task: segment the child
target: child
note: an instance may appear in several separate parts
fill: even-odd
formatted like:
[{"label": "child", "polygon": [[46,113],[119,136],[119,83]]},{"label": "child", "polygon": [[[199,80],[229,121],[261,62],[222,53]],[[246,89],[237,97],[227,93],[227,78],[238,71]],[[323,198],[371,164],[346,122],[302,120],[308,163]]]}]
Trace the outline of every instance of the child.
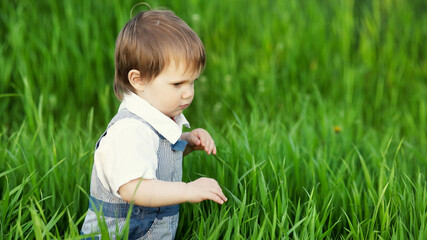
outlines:
[{"label": "child", "polygon": [[[182,126],[190,127],[182,112],[192,102],[194,95],[194,84],[205,65],[205,51],[202,43],[194,31],[171,11],[161,10],[151,10],[138,14],[125,25],[117,37],[115,53],[115,77],[114,88],[117,98],[122,101],[118,112],[96,144],[91,181],[89,209],[82,227],[81,234],[100,233],[99,222],[105,222],[111,238],[115,238],[122,231],[131,203],[135,203],[131,212],[129,230],[129,239],[174,239],[178,223],[179,204],[187,201],[195,203],[205,200],[212,200],[222,205],[227,200],[217,182],[209,178],[201,178],[189,183],[181,182],[182,172],[182,156],[194,150],[203,150],[208,154],[216,154],[216,146],[210,134],[201,128],[188,132],[182,133]],[[104,218],[97,219],[96,211],[102,213]]]}]

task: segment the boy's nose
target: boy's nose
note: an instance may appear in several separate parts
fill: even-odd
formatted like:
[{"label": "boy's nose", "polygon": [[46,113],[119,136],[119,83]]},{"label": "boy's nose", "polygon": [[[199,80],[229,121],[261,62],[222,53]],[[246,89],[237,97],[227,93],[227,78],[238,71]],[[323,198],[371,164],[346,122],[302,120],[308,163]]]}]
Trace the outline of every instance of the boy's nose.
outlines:
[{"label": "boy's nose", "polygon": [[195,87],[191,86],[187,88],[183,93],[182,97],[183,99],[187,99],[193,97],[194,95],[194,88]]}]

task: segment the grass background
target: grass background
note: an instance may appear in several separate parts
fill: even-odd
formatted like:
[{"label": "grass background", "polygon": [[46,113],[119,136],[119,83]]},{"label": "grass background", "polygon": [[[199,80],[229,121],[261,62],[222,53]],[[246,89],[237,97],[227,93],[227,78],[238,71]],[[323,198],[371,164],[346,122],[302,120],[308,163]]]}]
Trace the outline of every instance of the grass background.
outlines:
[{"label": "grass background", "polygon": [[[182,205],[177,239],[272,239],[427,239],[427,233],[427,105],[427,16],[424,11],[427,6],[424,0],[320,1],[241,1],[148,1],[154,7],[161,6],[172,10],[192,27],[204,42],[208,58],[207,66],[196,87],[196,98],[186,114],[193,126],[207,128],[216,141],[219,152],[216,158],[195,152],[184,160],[184,180],[189,181],[200,176],[216,178],[230,200],[223,207],[210,202]],[[129,12],[136,1],[12,1],[0,0],[0,239],[50,239],[77,238],[88,203],[89,181],[95,143],[120,104],[113,95],[114,55],[115,39],[122,26],[129,20]]]}]

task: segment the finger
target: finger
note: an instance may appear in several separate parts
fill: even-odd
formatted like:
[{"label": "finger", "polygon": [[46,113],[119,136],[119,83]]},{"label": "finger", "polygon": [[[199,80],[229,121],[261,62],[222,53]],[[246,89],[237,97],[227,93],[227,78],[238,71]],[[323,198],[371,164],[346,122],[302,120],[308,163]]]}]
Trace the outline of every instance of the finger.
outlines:
[{"label": "finger", "polygon": [[213,150],[214,146],[214,141],[211,139],[209,139],[206,145],[205,150],[207,154],[211,154]]},{"label": "finger", "polygon": [[227,201],[227,199],[224,194],[220,186],[218,185],[217,184],[216,192],[215,192],[223,201]]},{"label": "finger", "polygon": [[219,196],[217,194],[213,193],[209,196],[209,199],[215,202],[217,202],[217,203],[222,205],[225,201]]},{"label": "finger", "polygon": [[227,197],[226,197],[222,191],[222,189],[219,195],[219,196],[224,202],[228,201]]},{"label": "finger", "polygon": [[209,155],[211,152],[211,147],[210,143],[207,143],[205,147],[204,146],[204,151]]},{"label": "finger", "polygon": [[214,145],[213,154],[216,155],[217,151],[216,145]]},{"label": "finger", "polygon": [[196,145],[200,145],[200,139],[195,135],[191,135],[191,140],[192,144],[198,146]]},{"label": "finger", "polygon": [[211,183],[210,181],[211,188],[212,186],[211,192],[220,197],[223,201],[227,201],[227,199],[224,194],[220,186],[216,180],[214,179],[210,179]]},{"label": "finger", "polygon": [[215,192],[214,192],[222,201],[226,202],[228,200],[224,194],[220,186],[218,184]]},{"label": "finger", "polygon": [[202,146],[205,147],[206,147],[207,141],[206,137],[202,135],[199,135],[199,138]]}]

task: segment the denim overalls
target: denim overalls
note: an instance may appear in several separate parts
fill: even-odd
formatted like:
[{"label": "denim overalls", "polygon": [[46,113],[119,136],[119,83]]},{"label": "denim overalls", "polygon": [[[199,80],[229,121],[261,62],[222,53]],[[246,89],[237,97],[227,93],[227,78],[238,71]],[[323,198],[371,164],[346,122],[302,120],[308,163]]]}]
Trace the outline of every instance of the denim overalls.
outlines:
[{"label": "denim overalls", "polygon": [[[89,208],[81,230],[81,234],[100,233],[96,212],[100,212],[104,217],[111,238],[117,238],[116,233],[121,233],[125,223],[130,204],[117,197],[108,190],[104,188],[99,179],[94,165],[92,171],[90,193]],[[131,212],[129,230],[129,239],[174,239],[178,224],[179,214],[179,205],[153,208],[134,205]],[[183,140],[179,140],[173,145],[161,135],[145,121],[125,108],[119,111],[109,124],[106,130],[96,144],[96,150],[102,138],[107,134],[108,128],[121,119],[130,118],[134,118],[148,125],[159,137],[159,147],[157,152],[158,164],[156,172],[156,176],[158,180],[174,182],[180,182],[182,178],[182,156],[187,142]],[[99,239],[101,235],[99,234],[94,239]]]}]

